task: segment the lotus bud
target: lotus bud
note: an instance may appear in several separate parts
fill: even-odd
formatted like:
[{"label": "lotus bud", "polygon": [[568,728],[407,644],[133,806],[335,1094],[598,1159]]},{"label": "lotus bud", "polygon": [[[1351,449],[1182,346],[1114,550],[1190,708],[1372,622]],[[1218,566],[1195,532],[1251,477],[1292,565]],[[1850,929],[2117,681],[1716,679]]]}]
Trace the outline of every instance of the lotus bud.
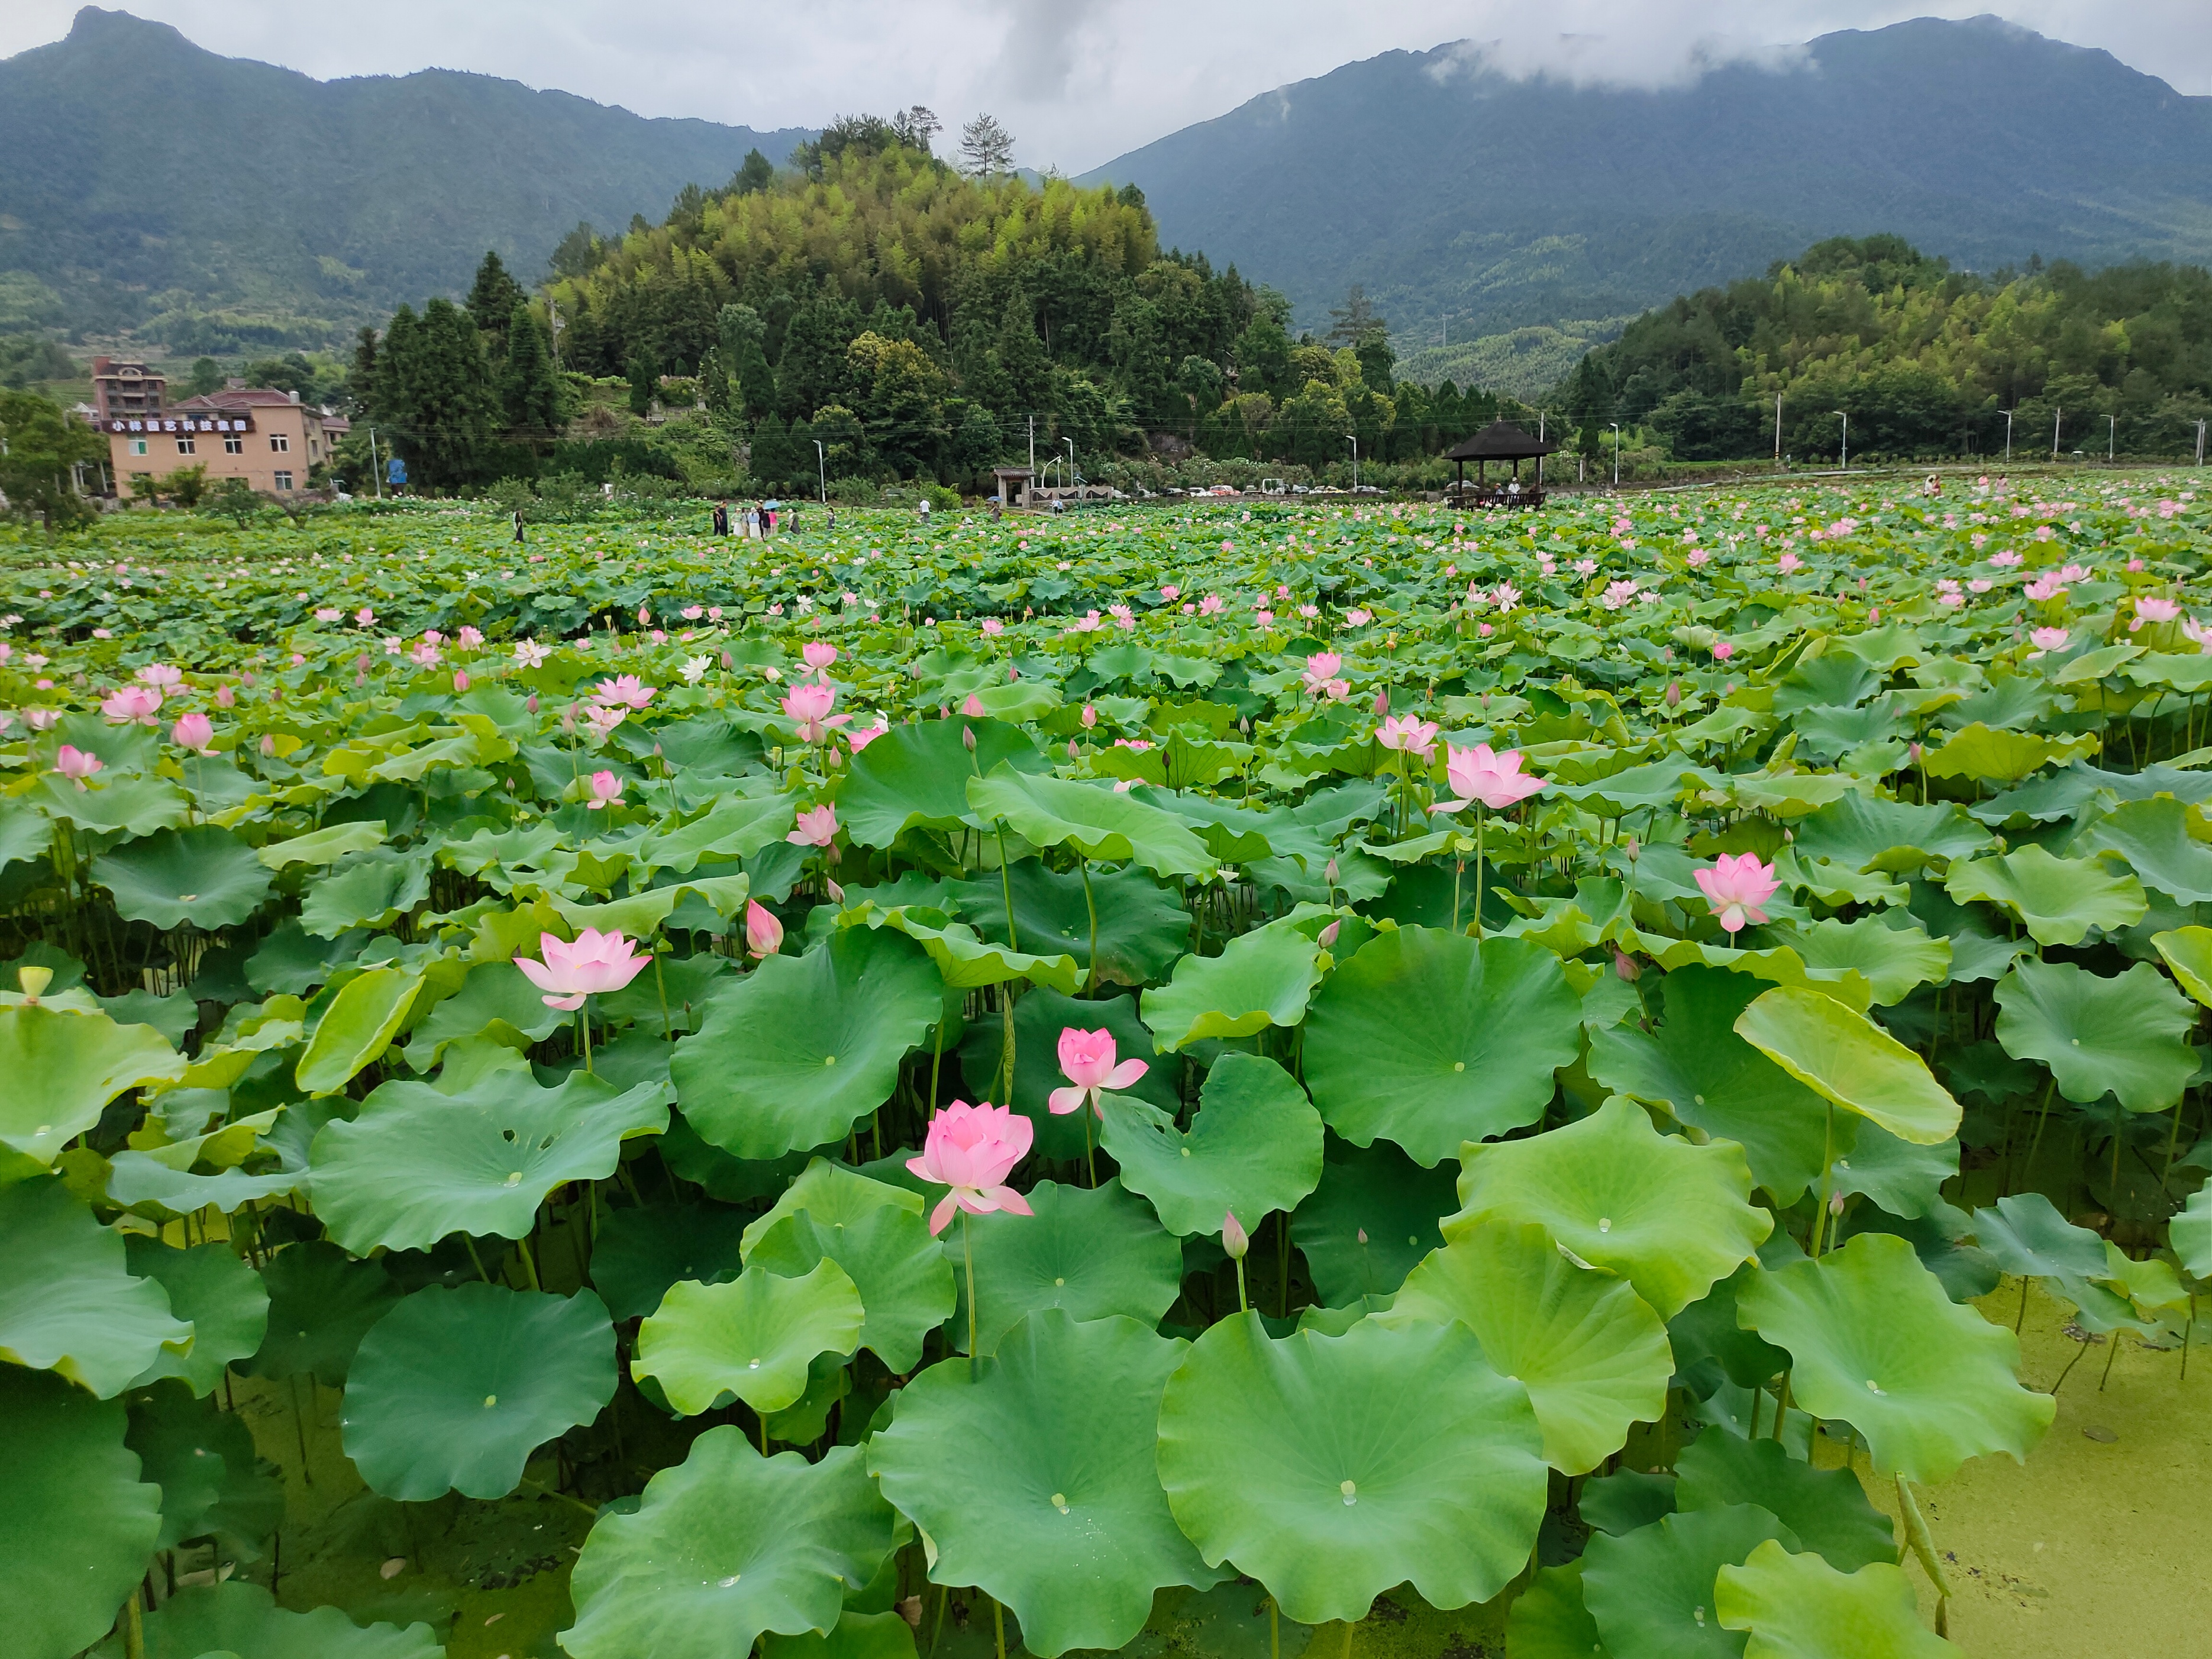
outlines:
[{"label": "lotus bud", "polygon": [[1098,718],[1095,705],[1087,702],[1081,710],[1080,723],[1085,730],[1094,729],[1097,726]]},{"label": "lotus bud", "polygon": [[1635,959],[1616,946],[1614,952],[1614,968],[1617,976],[1624,981],[1632,983],[1640,978],[1641,968]]},{"label": "lotus bud", "polygon": [[1377,690],[1373,705],[1374,712],[1378,715],[1387,715],[1389,711],[1389,694],[1387,689]]},{"label": "lotus bud", "polygon": [[726,671],[732,669],[734,665],[732,655],[726,650],[720,653],[720,661],[722,668]]},{"label": "lotus bud", "polygon": [[538,695],[533,691],[526,699],[526,709],[533,716],[538,714],[540,706]]},{"label": "lotus bud", "polygon": [[971,694],[963,704],[961,712],[967,718],[978,718],[985,716],[987,711],[976,695]]},{"label": "lotus bud", "polygon": [[1680,708],[1682,698],[1681,688],[1679,679],[1668,682],[1664,696],[1665,705],[1670,709]]},{"label": "lotus bud", "polygon": [[1844,1194],[1838,1190],[1832,1194],[1829,1203],[1829,1206],[1832,1215],[1841,1216],[1844,1207]]},{"label": "lotus bud", "polygon": [[456,694],[465,693],[469,689],[471,683],[469,675],[465,671],[456,670],[453,675],[453,688]]},{"label": "lotus bud", "polygon": [[1068,757],[1072,759],[1077,758],[1079,753],[1079,744],[1075,739],[1070,738],[1066,745],[1066,750]]},{"label": "lotus bud", "polygon": [[1357,1241],[1362,1247],[1369,1243],[1368,1235],[1363,1228],[1357,1230]]},{"label": "lotus bud", "polygon": [[218,687],[216,696],[218,706],[226,708],[234,707],[236,699],[234,689],[229,684],[226,684]]},{"label": "lotus bud", "polygon": [[576,711],[575,707],[573,703],[562,711],[561,722],[562,729],[564,734],[573,735],[576,729]]},{"label": "lotus bud", "polygon": [[257,684],[256,677],[250,672],[240,674],[240,683],[250,689]]},{"label": "lotus bud", "polygon": [[784,935],[783,926],[774,915],[757,901],[750,901],[745,915],[744,932],[749,953],[757,960],[776,954],[780,950]]},{"label": "lotus bud", "polygon": [[842,903],[845,896],[844,890],[841,884],[825,877],[824,886],[828,895],[833,902]]},{"label": "lotus bud", "polygon": [[1249,1251],[1249,1239],[1247,1231],[1239,1223],[1231,1210],[1225,1213],[1221,1234],[1224,1252],[1233,1261],[1242,1261]]},{"label": "lotus bud", "polygon": [[25,963],[18,968],[19,984],[26,1003],[35,1006],[53,977],[53,970],[48,967]]},{"label": "lotus bud", "polygon": [[1007,678],[1009,683],[1018,681],[1018,669],[1015,665],[1009,663],[1007,672]]},{"label": "lotus bud", "polygon": [[1340,873],[1339,861],[1334,857],[1330,857],[1325,866],[1325,879],[1328,885],[1333,888],[1337,885]]},{"label": "lotus bud", "polygon": [[1921,743],[1916,742],[1910,745],[1909,758],[1916,766],[1922,761],[1923,750]]},{"label": "lotus bud", "polygon": [[1624,850],[1628,860],[1632,863],[1640,858],[1640,844],[1636,837],[1632,836],[1624,842]]},{"label": "lotus bud", "polygon": [[1317,935],[1316,942],[1322,950],[1334,950],[1341,926],[1340,921],[1332,921]]},{"label": "lotus bud", "polygon": [[260,739],[259,752],[264,757],[274,757],[275,752],[274,734],[264,733]]}]

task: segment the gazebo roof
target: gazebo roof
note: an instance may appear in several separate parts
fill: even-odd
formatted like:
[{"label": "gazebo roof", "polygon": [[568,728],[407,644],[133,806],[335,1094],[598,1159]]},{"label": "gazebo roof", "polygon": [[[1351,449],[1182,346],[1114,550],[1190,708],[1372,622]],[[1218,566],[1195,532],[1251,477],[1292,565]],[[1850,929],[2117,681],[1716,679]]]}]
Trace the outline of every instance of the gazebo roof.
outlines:
[{"label": "gazebo roof", "polygon": [[1512,422],[1500,419],[1444,453],[1443,459],[1450,460],[1533,459],[1556,452],[1560,446],[1536,438]]}]

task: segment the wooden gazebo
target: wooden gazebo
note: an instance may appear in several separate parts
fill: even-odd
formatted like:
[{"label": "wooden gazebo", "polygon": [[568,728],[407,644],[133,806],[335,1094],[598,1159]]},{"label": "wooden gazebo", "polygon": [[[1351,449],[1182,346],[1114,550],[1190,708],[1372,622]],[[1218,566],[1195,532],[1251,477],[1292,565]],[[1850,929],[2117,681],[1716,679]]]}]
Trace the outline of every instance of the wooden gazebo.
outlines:
[{"label": "wooden gazebo", "polygon": [[[1474,459],[1479,466],[1474,504],[1480,506],[1538,507],[1543,501],[1540,482],[1524,490],[1519,484],[1518,466],[1522,460],[1535,459],[1557,451],[1560,446],[1534,437],[1512,422],[1499,419],[1444,453],[1444,458],[1455,462],[1458,471],[1453,493],[1462,501],[1466,499],[1465,462]],[[1486,464],[1492,460],[1512,463],[1510,488],[1488,485]]]}]

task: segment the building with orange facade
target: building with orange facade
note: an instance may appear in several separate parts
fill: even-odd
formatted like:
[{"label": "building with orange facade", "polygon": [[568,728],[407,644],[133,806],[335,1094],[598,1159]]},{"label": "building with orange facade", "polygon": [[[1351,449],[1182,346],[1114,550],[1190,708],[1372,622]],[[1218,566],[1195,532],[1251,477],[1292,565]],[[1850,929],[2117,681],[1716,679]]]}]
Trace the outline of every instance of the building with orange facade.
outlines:
[{"label": "building with orange facade", "polygon": [[328,463],[331,441],[321,410],[302,404],[296,394],[233,383],[221,391],[170,404],[164,377],[140,364],[115,364],[102,357],[93,365],[98,425],[109,441],[112,476],[118,491],[129,491],[141,477],[157,483],[178,471],[201,465],[210,485],[236,477],[258,492],[285,497],[307,489],[309,471]]}]

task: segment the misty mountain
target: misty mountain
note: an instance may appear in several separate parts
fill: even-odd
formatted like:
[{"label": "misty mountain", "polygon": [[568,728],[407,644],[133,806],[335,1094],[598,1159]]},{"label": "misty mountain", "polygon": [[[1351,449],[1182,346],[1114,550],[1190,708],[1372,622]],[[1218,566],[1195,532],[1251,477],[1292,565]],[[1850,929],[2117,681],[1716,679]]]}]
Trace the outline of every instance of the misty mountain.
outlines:
[{"label": "misty mountain", "polygon": [[2094,266],[2141,258],[2212,262],[2212,99],[2186,96],[2112,58],[1984,16],[1960,23],[1928,20],[1821,37],[1771,66],[1717,66],[1679,89],[1627,90],[1505,76],[1466,42],[1422,53],[1392,52],[1273,92],[1121,157],[1089,177],[1142,188],[1166,244],[1194,245],[1285,292],[1309,327],[1358,283],[1391,320],[1401,353],[1451,341],[1412,365],[1421,371],[1485,361],[1555,375],[1562,344],[1612,337],[1626,317],[1681,292],[1759,272],[1826,236],[1892,231],[1960,265],[1989,270],[2041,255]]},{"label": "misty mountain", "polygon": [[618,231],[638,212],[657,223],[684,184],[722,185],[755,147],[779,165],[808,131],[761,131],[693,119],[656,119],[502,79],[443,70],[323,82],[276,66],[210,54],[167,26],[87,6],[64,40],[0,60],[0,329],[35,324],[106,334],[132,326],[183,351],[329,343],[405,301],[464,291],[485,250],[493,248],[526,281],[541,276],[556,244],[580,221]]}]

